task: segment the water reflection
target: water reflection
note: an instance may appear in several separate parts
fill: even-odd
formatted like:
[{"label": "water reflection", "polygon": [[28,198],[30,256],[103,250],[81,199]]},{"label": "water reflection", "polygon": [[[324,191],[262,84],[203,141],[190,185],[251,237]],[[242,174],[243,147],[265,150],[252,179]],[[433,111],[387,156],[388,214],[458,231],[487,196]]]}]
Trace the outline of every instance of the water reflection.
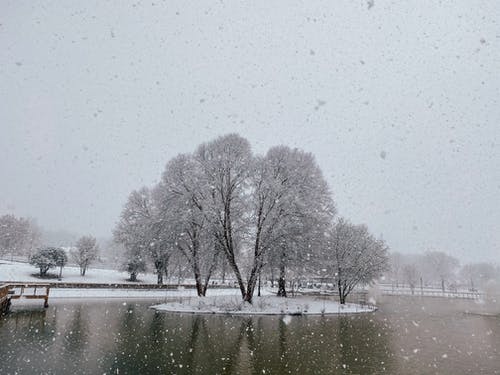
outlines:
[{"label": "water reflection", "polygon": [[64,305],[54,301],[49,309],[18,309],[0,321],[0,373],[75,373],[150,374],[165,373],[188,374],[275,374],[298,373],[304,374],[367,373],[459,373],[492,374],[499,373],[500,322],[498,318],[463,313],[467,310],[457,303],[435,304],[416,299],[394,299],[382,304],[380,311],[373,314],[330,317],[295,317],[287,319],[276,317],[236,317],[200,315],[180,315],[159,313],[147,308],[152,303],[142,302],[76,302]]}]

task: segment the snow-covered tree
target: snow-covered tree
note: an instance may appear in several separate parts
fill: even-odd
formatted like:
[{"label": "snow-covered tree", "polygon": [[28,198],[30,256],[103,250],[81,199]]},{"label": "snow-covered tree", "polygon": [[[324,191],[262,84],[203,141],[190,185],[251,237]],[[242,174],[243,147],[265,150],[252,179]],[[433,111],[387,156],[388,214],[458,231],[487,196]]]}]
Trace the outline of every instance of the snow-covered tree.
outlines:
[{"label": "snow-covered tree", "polygon": [[161,213],[161,224],[163,231],[167,233],[171,246],[175,247],[185,258],[192,271],[196,285],[198,296],[205,296],[210,279],[217,265],[218,257],[220,253],[220,246],[215,239],[207,216],[210,202],[208,198],[209,192],[202,176],[200,166],[191,155],[182,154],[171,160],[167,165],[161,181],[155,190],[155,198]]},{"label": "snow-covered tree", "polygon": [[62,269],[67,262],[67,258],[66,254],[63,249],[55,247],[45,247],[39,249],[31,255],[29,259],[29,263],[39,268],[40,273],[40,277],[44,277],[47,273],[50,268],[60,267],[59,278],[61,278],[62,274]]},{"label": "snow-covered tree", "polygon": [[76,248],[71,250],[71,255],[73,259],[80,269],[80,275],[84,277],[89,265],[98,258],[99,249],[95,238],[91,236],[82,236],[76,243]]},{"label": "snow-covered tree", "polygon": [[126,245],[125,248],[124,261],[122,267],[125,271],[129,273],[129,281],[137,282],[137,276],[141,273],[146,272],[146,261],[143,253],[142,253],[140,248],[136,247],[131,247]]},{"label": "snow-covered tree", "polygon": [[329,190],[320,170],[311,154],[284,146],[278,146],[270,149],[265,157],[257,157],[251,179],[253,191],[252,196],[252,220],[255,224],[254,255],[253,264],[248,281],[247,300],[251,300],[257,277],[263,265],[264,257],[268,251],[268,258],[279,268],[278,291],[278,296],[286,296],[286,269],[295,265],[297,271],[306,266],[310,262],[314,246],[319,244],[324,232],[330,224],[335,211]]},{"label": "snow-covered tree", "polygon": [[9,253],[11,257],[23,255],[24,256],[29,256],[34,249],[40,244],[41,233],[39,227],[33,219],[27,218],[18,218],[13,215],[4,215],[0,217],[0,256],[4,256]]},{"label": "snow-covered tree", "polygon": [[370,283],[375,279],[381,276],[381,274],[389,269],[388,248],[383,240],[374,238],[369,232],[365,225],[355,225],[341,218],[335,224],[329,234],[328,243],[328,253],[326,257],[325,262],[333,275],[338,291],[341,305],[345,303],[346,298],[357,285],[366,285]]},{"label": "snow-covered tree", "polygon": [[424,264],[426,265],[425,269],[428,277],[431,281],[440,283],[443,293],[445,290],[445,283],[451,279],[455,274],[459,266],[459,260],[443,252],[439,251],[427,251],[424,255]]},{"label": "snow-covered tree", "polygon": [[411,291],[412,295],[413,294],[418,281],[420,279],[421,275],[417,267],[413,264],[407,264],[403,266],[402,274],[403,274],[404,281],[406,281],[410,287]]},{"label": "snow-covered tree", "polygon": [[146,259],[151,259],[156,271],[158,284],[163,284],[163,275],[166,275],[168,268],[168,262],[171,255],[171,249],[168,244],[164,239],[164,232],[158,210],[153,201],[151,190],[145,187],[131,193],[125,206],[122,212],[120,221],[114,231],[114,238],[116,242],[123,244],[126,250],[125,254],[126,256],[125,266],[129,271],[132,279],[136,277],[138,272],[142,272],[145,268]]},{"label": "snow-covered tree", "polygon": [[249,296],[242,274],[241,268],[242,264],[237,261],[243,250],[243,242],[248,231],[248,195],[249,175],[253,162],[253,158],[248,140],[234,134],[230,134],[218,138],[213,141],[200,145],[194,153],[194,157],[201,170],[201,177],[199,183],[208,187],[205,214],[211,232],[219,247],[223,251],[229,266],[232,270],[239,286],[243,298],[248,300]]},{"label": "snow-covered tree", "polygon": [[460,276],[463,282],[469,285],[470,290],[486,286],[490,282],[496,280],[500,280],[500,276],[498,268],[489,263],[481,262],[479,263],[470,263],[463,266],[460,271]]},{"label": "snow-covered tree", "polygon": [[395,284],[396,288],[399,288],[399,284],[402,280],[403,276],[402,277],[402,272],[404,265],[404,259],[403,261],[404,256],[401,253],[397,252],[392,252],[389,257],[390,267],[390,277],[391,281]]}]

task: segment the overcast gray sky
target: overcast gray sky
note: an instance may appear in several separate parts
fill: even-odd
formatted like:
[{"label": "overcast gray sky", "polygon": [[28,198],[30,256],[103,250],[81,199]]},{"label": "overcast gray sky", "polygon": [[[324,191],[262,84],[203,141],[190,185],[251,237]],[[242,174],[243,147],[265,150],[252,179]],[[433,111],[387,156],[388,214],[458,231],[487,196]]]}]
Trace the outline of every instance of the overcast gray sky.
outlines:
[{"label": "overcast gray sky", "polygon": [[374,234],[383,236],[393,251],[418,252],[430,249],[446,251],[465,260],[500,261],[500,3],[496,1],[375,1],[372,7],[365,1],[178,1],[3,1],[0,5],[0,212],[35,217],[43,227],[104,236],[109,235],[131,190],[157,181],[167,160],[179,153],[191,151],[200,143],[231,131],[247,137],[258,154],[278,143],[313,151],[330,185],[340,214],[357,223],[367,223]]}]

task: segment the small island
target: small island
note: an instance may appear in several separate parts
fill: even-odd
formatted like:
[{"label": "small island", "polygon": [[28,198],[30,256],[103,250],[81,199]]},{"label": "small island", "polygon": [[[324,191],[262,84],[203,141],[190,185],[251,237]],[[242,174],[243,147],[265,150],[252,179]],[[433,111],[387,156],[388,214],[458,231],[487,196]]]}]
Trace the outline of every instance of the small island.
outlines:
[{"label": "small island", "polygon": [[377,310],[373,305],[363,305],[351,303],[341,304],[329,298],[308,296],[303,296],[288,298],[283,298],[272,295],[266,295],[268,296],[254,297],[252,304],[243,301],[237,296],[221,296],[181,298],[171,302],[153,306],[151,307],[158,311],[177,313],[214,314],[243,315],[323,315],[356,313],[367,313]]}]

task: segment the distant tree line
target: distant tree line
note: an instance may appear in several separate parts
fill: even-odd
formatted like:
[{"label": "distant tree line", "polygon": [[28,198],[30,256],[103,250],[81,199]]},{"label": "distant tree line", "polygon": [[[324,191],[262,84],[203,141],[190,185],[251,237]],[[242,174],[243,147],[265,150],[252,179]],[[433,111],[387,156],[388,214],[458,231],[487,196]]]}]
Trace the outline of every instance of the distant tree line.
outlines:
[{"label": "distant tree line", "polygon": [[132,281],[151,264],[156,272],[158,284],[162,284],[173,264],[179,271],[188,269],[195,282],[198,295],[204,296],[214,274],[225,279],[227,272],[238,286],[243,300],[251,302],[260,279],[264,275],[273,282],[277,279],[278,295],[287,296],[287,276],[295,279],[330,276],[338,289],[342,304],[356,285],[369,283],[388,268],[387,247],[383,241],[373,237],[365,226],[356,226],[343,219],[337,219],[335,205],[324,177],[312,154],[284,146],[273,147],[264,155],[254,155],[247,140],[235,134],[229,134],[198,146],[193,153],[179,155],[168,162],[158,184],[133,191],[128,198],[114,232],[114,240],[125,247],[125,267]]},{"label": "distant tree line", "polygon": [[42,245],[42,232],[34,220],[30,218],[17,217],[10,214],[0,216],[0,258],[8,257],[12,260],[20,258],[28,259],[31,264],[38,268],[40,277],[46,277],[49,269],[56,267],[60,267],[59,278],[62,276],[62,269],[68,263],[68,257],[80,267],[80,275],[85,276],[86,271],[91,263],[98,259],[98,254],[99,250],[95,238],[91,236],[84,236],[80,238],[67,254],[63,248],[51,246]]},{"label": "distant tree line", "polygon": [[38,268],[39,268],[39,277],[46,277],[49,269],[56,267],[60,267],[59,278],[60,280],[62,276],[62,270],[68,261],[68,254],[73,261],[80,267],[80,276],[85,276],[87,270],[90,264],[95,261],[98,257],[99,248],[94,237],[90,236],[83,236],[75,243],[77,244],[67,252],[63,248],[50,246],[44,246],[40,247],[29,256],[29,263]]},{"label": "distant tree line", "polygon": [[396,252],[390,254],[390,270],[385,277],[396,287],[407,286],[414,292],[417,287],[439,287],[442,291],[455,289],[458,287],[466,288],[470,290],[475,290],[486,287],[492,283],[500,283],[500,266],[485,262],[468,263],[461,266],[458,259],[441,251],[428,251],[422,254],[403,254]]}]

